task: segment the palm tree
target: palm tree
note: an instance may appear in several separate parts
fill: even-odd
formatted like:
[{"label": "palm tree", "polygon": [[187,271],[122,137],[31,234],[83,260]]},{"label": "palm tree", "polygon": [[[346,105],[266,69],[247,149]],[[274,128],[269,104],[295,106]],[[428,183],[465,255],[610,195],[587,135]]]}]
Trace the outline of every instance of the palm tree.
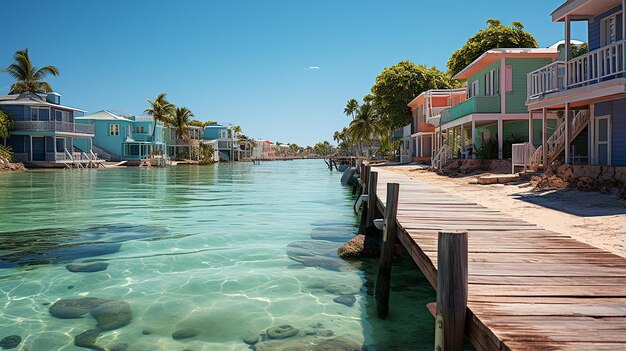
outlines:
[{"label": "palm tree", "polygon": [[193,115],[192,111],[185,107],[179,107],[175,109],[175,110],[169,121],[172,126],[173,126],[175,130],[177,135],[182,139],[187,139],[189,136],[187,127],[191,124],[191,117],[195,116]]},{"label": "palm tree", "polygon": [[351,99],[347,101],[346,108],[345,106],[344,112],[347,116],[351,116],[354,120],[354,116],[358,109],[359,109],[359,105],[356,99]]},{"label": "palm tree", "polygon": [[16,51],[13,57],[15,62],[0,71],[1,72],[8,72],[16,81],[11,86],[10,94],[20,94],[26,92],[47,93],[53,91],[49,83],[43,80],[47,75],[58,76],[60,71],[54,66],[45,66],[39,69],[33,65],[29,57],[28,49]]},{"label": "palm tree", "polygon": [[152,136],[154,137],[156,129],[157,122],[161,122],[165,124],[170,123],[172,114],[175,112],[175,105],[169,102],[166,98],[166,93],[161,93],[155,98],[154,102],[147,98],[146,100],[150,105],[150,107],[144,110],[144,113],[148,115],[153,117],[154,121]]},{"label": "palm tree", "polygon": [[356,111],[354,120],[350,124],[348,130],[350,135],[354,141],[359,143],[359,149],[361,149],[361,144],[364,143],[371,146],[374,138],[375,137],[380,134],[380,119],[377,112],[370,103],[365,103],[359,107],[358,111]]}]

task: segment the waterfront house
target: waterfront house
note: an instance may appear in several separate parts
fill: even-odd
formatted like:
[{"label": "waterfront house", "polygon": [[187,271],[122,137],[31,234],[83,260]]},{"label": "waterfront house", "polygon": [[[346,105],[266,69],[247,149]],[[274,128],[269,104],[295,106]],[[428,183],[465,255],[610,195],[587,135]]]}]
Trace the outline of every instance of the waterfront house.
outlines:
[{"label": "waterfront house", "polygon": [[[554,61],[558,54],[557,48],[503,48],[488,50],[454,77],[464,82],[466,90],[466,100],[441,112],[438,133],[441,137],[435,141],[440,154],[445,152],[449,155],[461,155],[465,157],[473,157],[477,151],[490,158],[505,158],[504,146],[517,142],[528,141],[529,135],[528,112],[526,100],[527,74]],[[532,125],[532,129],[541,127],[538,125]],[[551,115],[551,119],[555,120],[557,115]]]},{"label": "waterfront house", "polygon": [[435,126],[439,124],[440,115],[442,111],[456,105],[466,100],[466,88],[459,89],[436,89],[425,91],[412,100],[408,105],[411,110],[412,118],[412,124],[405,126],[404,135],[408,134],[407,127],[411,128],[409,141],[405,136],[403,144],[402,162],[409,162],[409,160],[420,162],[431,161],[435,144]]},{"label": "waterfront house", "polygon": [[84,114],[83,110],[61,105],[61,95],[57,93],[42,93],[24,92],[26,93],[0,96],[0,107],[13,121],[9,138],[4,141],[6,145],[12,148],[15,161],[24,163],[28,166],[39,167],[63,167],[75,163],[89,162],[95,158],[91,152],[91,146],[94,135],[94,127],[75,123],[75,118]]},{"label": "waterfront house", "polygon": [[165,150],[165,144],[163,136],[163,124],[160,122],[156,123],[156,130],[153,118],[148,116],[137,117],[133,116],[123,117],[106,110],[102,110],[95,113],[81,117],[76,118],[76,123],[84,126],[88,126],[95,131],[95,135],[93,139],[93,149],[100,157],[110,161],[129,161],[129,164],[138,164],[141,160],[156,154],[162,154]]},{"label": "waterfront house", "polygon": [[218,149],[221,160],[228,161],[232,161],[239,160],[242,151],[238,142],[237,141],[238,136],[233,127],[228,127],[221,124],[213,124],[205,126],[203,133],[203,138],[207,140],[218,140]]},{"label": "waterfront house", "polygon": [[170,158],[180,160],[184,159],[199,160],[201,151],[200,148],[200,144],[203,137],[203,128],[198,126],[192,126],[190,125],[186,127],[187,133],[186,138],[179,136],[175,128],[168,124],[165,128],[165,142],[167,146],[167,154]]},{"label": "waterfront house", "polygon": [[[559,59],[543,66],[528,74],[527,101],[529,120],[538,119],[542,121],[555,112],[559,115],[558,124],[554,133],[550,133],[544,126],[538,133],[539,142],[529,146],[534,153],[530,161],[532,166],[547,165],[558,159],[568,163],[621,166],[626,165],[626,63],[625,47],[626,27],[623,18],[624,1],[616,0],[593,1],[589,0],[571,0],[564,3],[552,13],[552,21],[564,23],[565,40]],[[574,21],[587,23],[589,52],[576,57],[572,56],[571,26]]]},{"label": "waterfront house", "polygon": [[255,144],[252,150],[252,156],[251,154],[252,159],[264,159],[262,160],[275,159],[278,147],[273,143],[267,140],[261,139],[255,139]]}]

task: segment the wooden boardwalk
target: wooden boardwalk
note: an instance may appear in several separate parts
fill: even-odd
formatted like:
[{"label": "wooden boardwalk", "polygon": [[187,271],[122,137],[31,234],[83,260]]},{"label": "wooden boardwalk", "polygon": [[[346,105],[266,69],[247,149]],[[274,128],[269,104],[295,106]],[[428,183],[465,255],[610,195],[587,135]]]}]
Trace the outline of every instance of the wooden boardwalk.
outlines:
[{"label": "wooden boardwalk", "polygon": [[411,179],[407,176],[372,167],[378,174],[378,205],[384,209],[387,183],[400,183],[397,220],[399,239],[432,285],[436,288],[437,246],[437,233],[442,230],[459,229],[468,230],[469,256],[469,292],[466,334],[477,349],[498,350],[626,350],[626,259],[575,240],[568,236],[555,233],[470,202],[453,194]]}]

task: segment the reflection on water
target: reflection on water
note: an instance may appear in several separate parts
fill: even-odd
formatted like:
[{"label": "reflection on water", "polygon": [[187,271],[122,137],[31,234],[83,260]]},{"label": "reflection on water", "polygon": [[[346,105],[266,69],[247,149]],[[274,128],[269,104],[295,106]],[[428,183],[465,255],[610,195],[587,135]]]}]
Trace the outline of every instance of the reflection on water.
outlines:
[{"label": "reflection on water", "polygon": [[254,343],[257,350],[401,350],[433,348],[433,322],[424,305],[435,300],[433,292],[407,256],[394,268],[390,317],[385,321],[377,319],[372,294],[377,261],[341,261],[335,254],[340,241],[356,232],[351,192],[339,184],[339,174],[326,171],[322,161],[266,162],[256,166],[246,163],[152,169],[124,169],[39,172],[0,174],[0,239],[3,243],[0,250],[0,338],[17,335],[24,350],[86,350],[81,346],[114,350],[246,350]]}]

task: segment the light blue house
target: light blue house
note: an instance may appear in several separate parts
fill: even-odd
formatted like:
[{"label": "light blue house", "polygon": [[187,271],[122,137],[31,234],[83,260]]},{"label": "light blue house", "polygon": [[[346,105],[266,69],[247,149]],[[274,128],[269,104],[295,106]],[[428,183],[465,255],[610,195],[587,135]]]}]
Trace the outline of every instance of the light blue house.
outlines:
[{"label": "light blue house", "polygon": [[104,110],[76,119],[76,123],[78,123],[91,126],[95,132],[95,136],[93,139],[93,150],[101,158],[111,161],[139,161],[154,154],[163,154],[165,148],[165,144],[163,136],[163,124],[158,122],[153,136],[153,129],[155,125],[152,117],[123,117]]},{"label": "light blue house", "polygon": [[220,159],[227,161],[230,161],[234,159],[233,155],[236,150],[233,148],[239,149],[239,145],[235,146],[233,143],[233,139],[229,137],[229,127],[225,126],[221,124],[212,124],[205,127],[203,133],[203,138],[207,141],[213,141],[217,140],[217,142]]},{"label": "light blue house", "polygon": [[60,104],[60,93],[39,93],[25,92],[27,93],[0,96],[0,107],[13,121],[10,137],[2,142],[12,148],[15,161],[22,162],[31,167],[65,167],[71,164],[84,162],[89,163],[92,159],[90,151],[94,130],[93,126],[75,123],[75,117],[83,115],[84,111]]}]

